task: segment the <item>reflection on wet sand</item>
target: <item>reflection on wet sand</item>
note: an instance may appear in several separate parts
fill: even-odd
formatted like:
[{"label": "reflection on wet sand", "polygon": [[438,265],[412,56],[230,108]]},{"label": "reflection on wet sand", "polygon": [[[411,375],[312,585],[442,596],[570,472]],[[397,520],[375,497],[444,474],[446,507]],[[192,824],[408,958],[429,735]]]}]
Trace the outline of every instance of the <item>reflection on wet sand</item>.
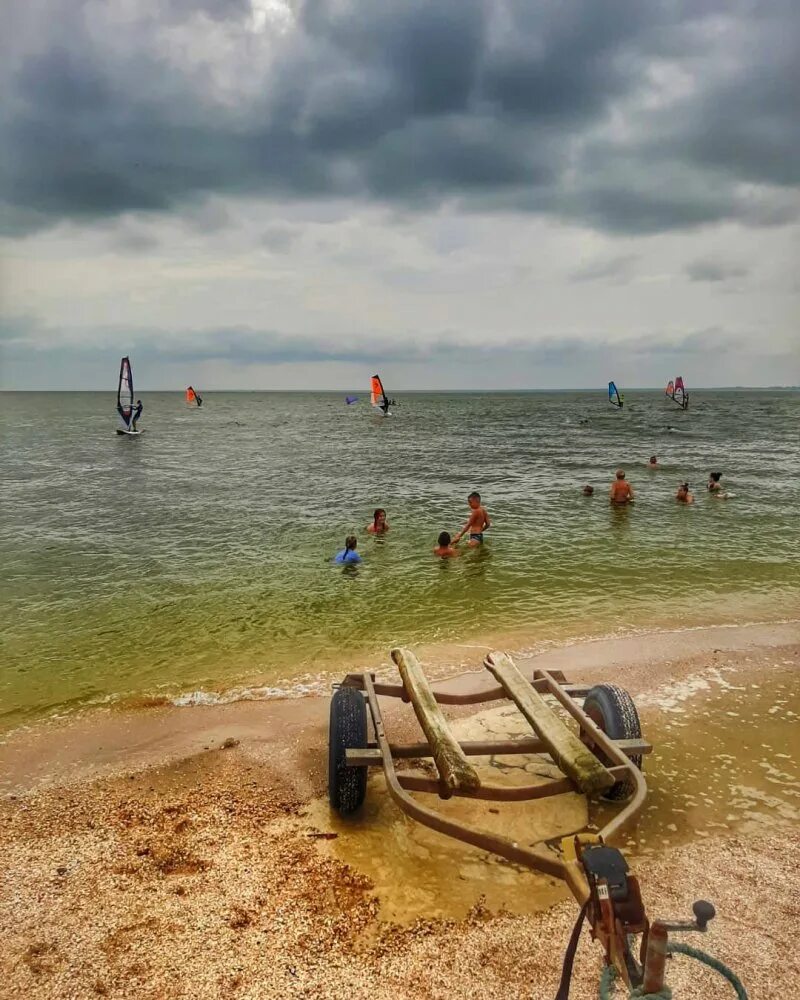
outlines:
[{"label": "reflection on wet sand", "polygon": [[[372,879],[381,902],[381,918],[403,923],[422,917],[462,917],[481,900],[493,911],[527,913],[545,909],[567,894],[560,882],[465,845],[426,828],[406,816],[390,799],[381,773],[375,772],[369,783],[365,805],[357,817],[342,819],[328,809],[327,802],[316,802],[309,818],[323,829],[335,830],[339,835],[326,846],[335,855]],[[571,793],[531,802],[496,803],[459,798],[430,802],[438,811],[469,826],[508,837],[528,846],[582,829],[588,820],[585,797]],[[501,755],[471,758],[483,782],[510,786],[543,783],[561,775],[550,760],[537,755]],[[451,727],[459,740],[498,740],[530,735],[527,723],[513,707],[502,707],[453,722]]]}]

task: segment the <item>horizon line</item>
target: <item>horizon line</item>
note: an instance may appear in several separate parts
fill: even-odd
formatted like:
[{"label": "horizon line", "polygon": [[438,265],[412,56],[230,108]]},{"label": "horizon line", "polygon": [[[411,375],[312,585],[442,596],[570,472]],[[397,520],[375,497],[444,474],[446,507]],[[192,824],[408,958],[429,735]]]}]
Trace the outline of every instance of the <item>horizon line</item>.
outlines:
[{"label": "horizon line", "polygon": [[[458,394],[477,393],[491,394],[580,392],[603,394],[607,390],[603,387],[497,388],[468,387],[457,389],[410,388],[406,387],[392,388],[391,392],[414,393]],[[288,394],[332,393],[359,393],[365,397],[369,395],[369,389],[359,389],[355,387],[327,387],[296,389],[203,387],[202,392],[256,393],[261,392]],[[752,391],[761,390],[784,391],[800,390],[800,385],[763,385],[742,385],[692,386],[688,392],[707,391]],[[0,388],[1,393],[104,393],[115,394],[115,389],[85,388],[55,389],[49,388]],[[622,388],[624,392],[664,392],[663,386],[631,386]],[[185,386],[181,388],[147,388],[136,391],[144,392],[185,393]]]}]

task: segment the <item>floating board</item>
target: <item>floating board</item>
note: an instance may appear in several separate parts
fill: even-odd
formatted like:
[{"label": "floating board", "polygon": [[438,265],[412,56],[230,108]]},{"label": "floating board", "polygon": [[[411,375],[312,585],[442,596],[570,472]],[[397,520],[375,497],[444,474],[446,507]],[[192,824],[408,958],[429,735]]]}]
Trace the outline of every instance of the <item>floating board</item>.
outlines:
[{"label": "floating board", "polygon": [[116,432],[117,435],[134,436],[138,436],[145,433],[145,430],[137,431],[121,429],[117,427]]}]

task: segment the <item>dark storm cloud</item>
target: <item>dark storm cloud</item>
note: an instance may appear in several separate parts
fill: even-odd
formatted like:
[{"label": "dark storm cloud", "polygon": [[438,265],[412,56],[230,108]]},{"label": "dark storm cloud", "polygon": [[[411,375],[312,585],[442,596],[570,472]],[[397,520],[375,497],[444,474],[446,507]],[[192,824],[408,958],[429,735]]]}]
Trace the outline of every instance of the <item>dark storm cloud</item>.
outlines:
[{"label": "dark storm cloud", "polygon": [[223,328],[201,328],[179,331],[156,328],[109,327],[87,339],[87,334],[45,326],[26,316],[0,321],[0,337],[18,358],[55,353],[73,362],[105,353],[119,353],[121,343],[132,356],[150,361],[199,363],[204,361],[227,362],[234,365],[351,362],[367,365],[423,362],[434,363],[451,361],[455,353],[468,352],[472,360],[483,366],[500,357],[549,366],[567,365],[579,357],[584,365],[601,367],[618,354],[638,366],[649,358],[682,357],[689,365],[696,359],[732,352],[765,354],[764,346],[747,335],[715,327],[677,336],[655,333],[622,340],[610,338],[601,328],[584,337],[550,338],[533,342],[515,337],[499,342],[474,342],[452,331],[409,331],[406,337],[389,340],[368,335],[344,335],[331,331],[311,337],[288,335],[272,330],[242,326]]},{"label": "dark storm cloud", "polygon": [[[20,28],[0,67],[6,97],[0,116],[0,187],[7,205],[6,232],[37,229],[67,218],[92,221],[126,212],[168,213],[212,194],[316,199],[344,195],[416,209],[456,198],[468,207],[539,212],[613,232],[646,233],[736,219],[755,226],[784,222],[791,214],[771,197],[800,183],[800,128],[795,101],[800,88],[800,5],[571,0],[533,4],[524,0],[349,0],[304,0],[286,29],[254,34],[246,0],[144,0],[136,20],[113,23],[111,6],[44,0],[39,5],[11,5],[10,28]],[[638,98],[655,88],[650,71],[667,60],[694,80],[673,100],[643,102]],[[184,33],[172,49],[161,44],[163,28]],[[767,186],[760,201],[746,185]]]}]

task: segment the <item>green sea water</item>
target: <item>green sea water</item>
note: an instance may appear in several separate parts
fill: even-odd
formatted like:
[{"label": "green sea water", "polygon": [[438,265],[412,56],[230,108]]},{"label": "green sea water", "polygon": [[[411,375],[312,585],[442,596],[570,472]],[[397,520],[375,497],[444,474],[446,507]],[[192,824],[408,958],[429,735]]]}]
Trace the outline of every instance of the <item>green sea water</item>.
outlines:
[{"label": "green sea water", "polygon": [[[186,407],[182,393],[146,393],[141,438],[117,437],[112,393],[0,393],[1,571],[0,726],[7,727],[52,712],[108,700],[219,691],[326,670],[374,664],[396,643],[444,644],[509,635],[527,644],[637,629],[796,617],[800,606],[800,392],[693,390],[690,409],[682,412],[659,392],[627,389],[625,410],[610,409],[603,392],[401,394],[391,419],[373,416],[365,399],[348,408],[343,393],[206,393],[203,409]],[[478,488],[494,522],[484,548],[443,564],[430,553],[440,529],[457,530],[467,517],[466,495]],[[638,496],[632,509],[610,509],[605,493],[618,464],[625,468]],[[330,565],[330,558],[354,530],[365,562],[355,571]],[[369,538],[363,530],[378,505],[386,507],[391,528],[384,539]],[[721,471],[731,499],[712,500],[704,489],[709,470]],[[688,479],[698,499],[694,507],[680,507],[673,499],[678,482]],[[598,489],[593,499],[580,495],[586,481]],[[645,467],[652,453],[659,455],[659,470]]]}]

